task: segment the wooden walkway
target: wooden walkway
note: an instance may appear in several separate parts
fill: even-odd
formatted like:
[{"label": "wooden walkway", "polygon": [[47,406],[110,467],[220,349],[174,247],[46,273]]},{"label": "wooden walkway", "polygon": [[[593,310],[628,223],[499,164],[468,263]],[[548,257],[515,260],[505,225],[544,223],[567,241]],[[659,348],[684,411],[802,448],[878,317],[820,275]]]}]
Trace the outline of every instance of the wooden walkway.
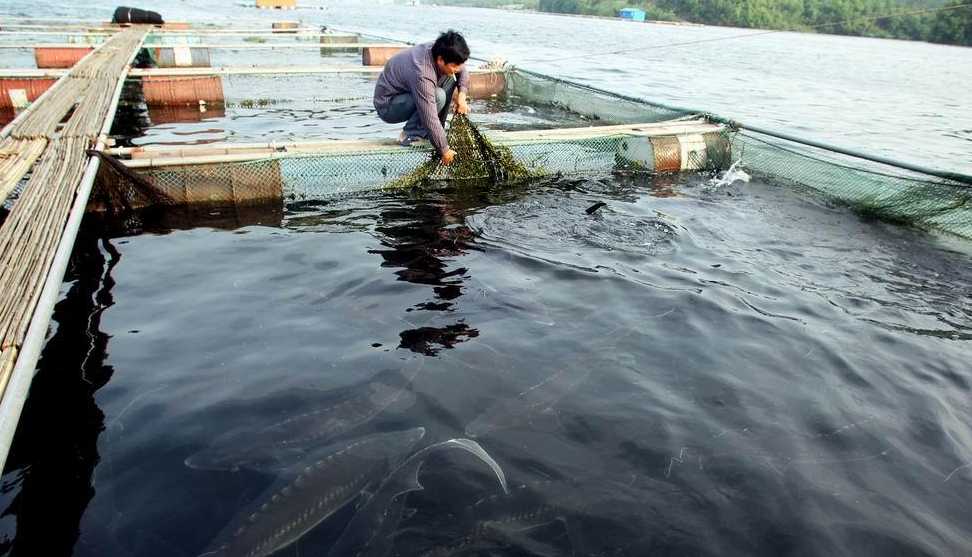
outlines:
[{"label": "wooden walkway", "polygon": [[[89,178],[97,169],[97,158],[88,157],[87,150],[103,148],[127,71],[147,32],[139,28],[131,28],[118,33],[83,59],[23,113],[0,133],[0,201],[6,198],[22,181],[29,170],[30,176],[0,229],[0,394],[0,446],[5,457],[23,402],[33,374],[34,361],[27,371],[16,365],[36,310],[47,313],[40,336],[42,340],[48,324],[51,308],[37,305],[48,295],[48,284],[53,276],[60,285],[64,269],[52,266],[65,250],[70,253],[76,230],[65,226],[74,219],[72,207],[84,207],[90,189]],[[17,368],[17,388],[13,390],[11,380]]]}]

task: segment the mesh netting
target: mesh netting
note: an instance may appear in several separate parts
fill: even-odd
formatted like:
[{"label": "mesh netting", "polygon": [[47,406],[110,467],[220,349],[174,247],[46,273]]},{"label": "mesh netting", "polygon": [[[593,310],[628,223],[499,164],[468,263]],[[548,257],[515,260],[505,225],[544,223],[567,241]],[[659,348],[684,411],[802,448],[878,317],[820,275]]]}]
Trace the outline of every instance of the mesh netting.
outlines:
[{"label": "mesh netting", "polygon": [[[282,154],[260,160],[209,165],[177,166],[149,170],[139,173],[178,202],[214,201],[223,196],[243,203],[283,196],[288,199],[311,199],[383,188],[396,188],[420,183],[426,178],[432,181],[455,178],[445,175],[453,171],[430,160],[430,152],[424,149],[391,146],[364,151],[339,153]],[[652,171],[643,162],[630,155],[631,145],[648,139],[622,134],[572,139],[508,141],[498,146],[516,165],[504,164],[505,170],[516,169],[507,179],[560,175],[595,174],[607,172],[637,172]],[[701,159],[690,161],[694,167],[702,169],[726,168],[729,163],[728,138],[722,134],[706,134],[707,140],[717,146],[695,155]],[[481,159],[461,170],[466,180],[492,180],[495,170]]]},{"label": "mesh netting", "polygon": [[496,145],[481,133],[465,114],[457,114],[450,122],[447,134],[448,145],[456,153],[455,160],[449,165],[444,164],[436,152],[427,161],[403,177],[390,183],[387,187],[412,187],[431,181],[452,181],[487,180],[492,183],[520,180],[543,174],[538,169],[531,170],[517,160],[508,147]]},{"label": "mesh netting", "polygon": [[[689,150],[675,137],[646,137],[628,133],[502,141],[503,153],[519,165],[519,175],[593,174],[614,171],[650,171],[670,169],[722,169],[739,159],[748,171],[777,181],[809,187],[871,216],[942,230],[972,239],[972,186],[900,168],[746,130],[701,134],[698,149]],[[210,201],[221,196],[243,203],[269,198],[307,199],[403,185],[417,169],[429,178],[441,177],[442,169],[432,164],[428,149],[404,149],[393,145],[354,152],[301,154],[279,152],[258,161],[152,169],[142,174],[178,202]],[[515,69],[507,73],[507,94],[526,104],[556,106],[604,124],[650,123],[687,117],[690,113]],[[494,170],[480,161],[463,170],[467,178],[489,178]]]},{"label": "mesh netting", "polygon": [[863,214],[897,222],[942,230],[972,239],[972,186],[909,171],[894,166],[873,162],[775,138],[749,131],[737,133],[734,143],[733,154],[749,172],[765,175],[777,181],[783,180],[813,189],[848,205]]},{"label": "mesh netting", "polygon": [[552,106],[610,124],[627,124],[657,122],[675,119],[692,113],[635,100],[576,84],[520,70],[507,72],[507,94],[515,97],[527,104]]}]

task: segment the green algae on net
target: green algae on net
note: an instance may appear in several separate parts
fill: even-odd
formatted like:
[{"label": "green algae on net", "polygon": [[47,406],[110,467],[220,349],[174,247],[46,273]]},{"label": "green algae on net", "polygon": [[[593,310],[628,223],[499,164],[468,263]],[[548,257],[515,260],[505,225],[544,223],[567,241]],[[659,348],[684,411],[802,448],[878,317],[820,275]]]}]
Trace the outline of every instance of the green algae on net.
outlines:
[{"label": "green algae on net", "polygon": [[514,181],[534,177],[540,174],[537,170],[531,170],[515,159],[510,149],[493,143],[479,131],[466,115],[456,114],[452,119],[446,136],[450,147],[457,153],[451,165],[443,165],[439,153],[433,153],[430,158],[410,173],[389,183],[387,188],[411,188],[425,183],[439,181],[488,181],[494,184],[509,181]]}]

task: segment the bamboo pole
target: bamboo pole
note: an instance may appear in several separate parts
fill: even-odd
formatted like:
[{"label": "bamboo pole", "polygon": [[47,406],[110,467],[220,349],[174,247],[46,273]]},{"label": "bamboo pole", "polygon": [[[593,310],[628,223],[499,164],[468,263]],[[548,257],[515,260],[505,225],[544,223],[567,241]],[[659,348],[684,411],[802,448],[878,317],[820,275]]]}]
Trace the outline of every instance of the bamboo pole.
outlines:
[{"label": "bamboo pole", "polygon": [[[329,33],[310,28],[300,30],[283,32],[279,31],[238,31],[216,32],[200,30],[192,30],[168,31],[160,29],[152,32],[150,38],[165,37],[245,37],[278,38],[285,39],[297,37],[309,38],[330,37],[358,37],[359,35],[348,33]],[[0,30],[0,35],[57,36],[109,37],[117,33],[118,29],[108,29],[100,31],[91,31],[71,29],[60,31],[30,30],[13,31]]]},{"label": "bamboo pole", "polygon": [[151,69],[133,69],[129,77],[161,77],[229,75],[283,75],[306,74],[377,74],[383,71],[383,67],[364,66],[294,66],[292,67],[218,67],[214,68],[198,67]]},{"label": "bamboo pole", "polygon": [[[57,123],[74,105],[77,93],[65,70],[60,79],[0,131],[0,204],[8,197],[44,151]],[[47,113],[38,119],[34,114],[41,109]],[[95,54],[93,50],[86,58]]]},{"label": "bamboo pole", "polygon": [[70,70],[64,69],[46,69],[24,68],[13,68],[9,69],[0,69],[0,78],[28,78],[61,77],[68,74]]},{"label": "bamboo pole", "polygon": [[[501,131],[487,131],[490,138],[502,141],[519,141],[553,139],[572,139],[621,134],[668,135],[683,133],[707,133],[720,130],[724,127],[709,123],[704,118],[697,117],[689,119],[641,124],[629,124],[564,128],[543,130]],[[177,156],[193,156],[197,154],[230,154],[242,151],[257,150],[268,150],[275,151],[335,146],[361,146],[368,147],[385,144],[384,140],[308,140],[304,141],[232,143],[193,145],[179,147],[167,146],[123,147],[109,149],[106,153],[116,156],[146,157]]]},{"label": "bamboo pole", "polygon": [[[102,149],[120,96],[124,73],[131,63],[147,31],[133,27],[117,36],[102,49],[86,57],[72,69],[73,90],[79,107],[53,137],[24,191],[0,230],[0,392],[0,469],[4,464],[46,335],[52,309],[57,297],[98,164],[97,159],[88,157],[85,152],[94,143]],[[48,117],[38,109],[24,123],[45,125]]]}]

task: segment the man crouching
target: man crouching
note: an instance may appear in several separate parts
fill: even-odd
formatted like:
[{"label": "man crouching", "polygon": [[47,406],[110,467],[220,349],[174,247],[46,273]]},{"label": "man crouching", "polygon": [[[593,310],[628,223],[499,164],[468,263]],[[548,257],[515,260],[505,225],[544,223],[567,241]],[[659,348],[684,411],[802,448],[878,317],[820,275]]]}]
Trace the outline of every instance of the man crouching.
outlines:
[{"label": "man crouching", "polygon": [[444,127],[450,106],[454,105],[457,113],[468,114],[467,93],[470,76],[463,66],[471,54],[465,40],[459,33],[450,30],[440,35],[434,43],[419,44],[398,53],[388,60],[376,84],[374,96],[374,105],[380,118],[387,123],[407,122],[398,140],[404,145],[409,145],[418,140],[428,139],[441,155],[442,162],[448,165],[454,160],[456,153],[449,148]]}]

